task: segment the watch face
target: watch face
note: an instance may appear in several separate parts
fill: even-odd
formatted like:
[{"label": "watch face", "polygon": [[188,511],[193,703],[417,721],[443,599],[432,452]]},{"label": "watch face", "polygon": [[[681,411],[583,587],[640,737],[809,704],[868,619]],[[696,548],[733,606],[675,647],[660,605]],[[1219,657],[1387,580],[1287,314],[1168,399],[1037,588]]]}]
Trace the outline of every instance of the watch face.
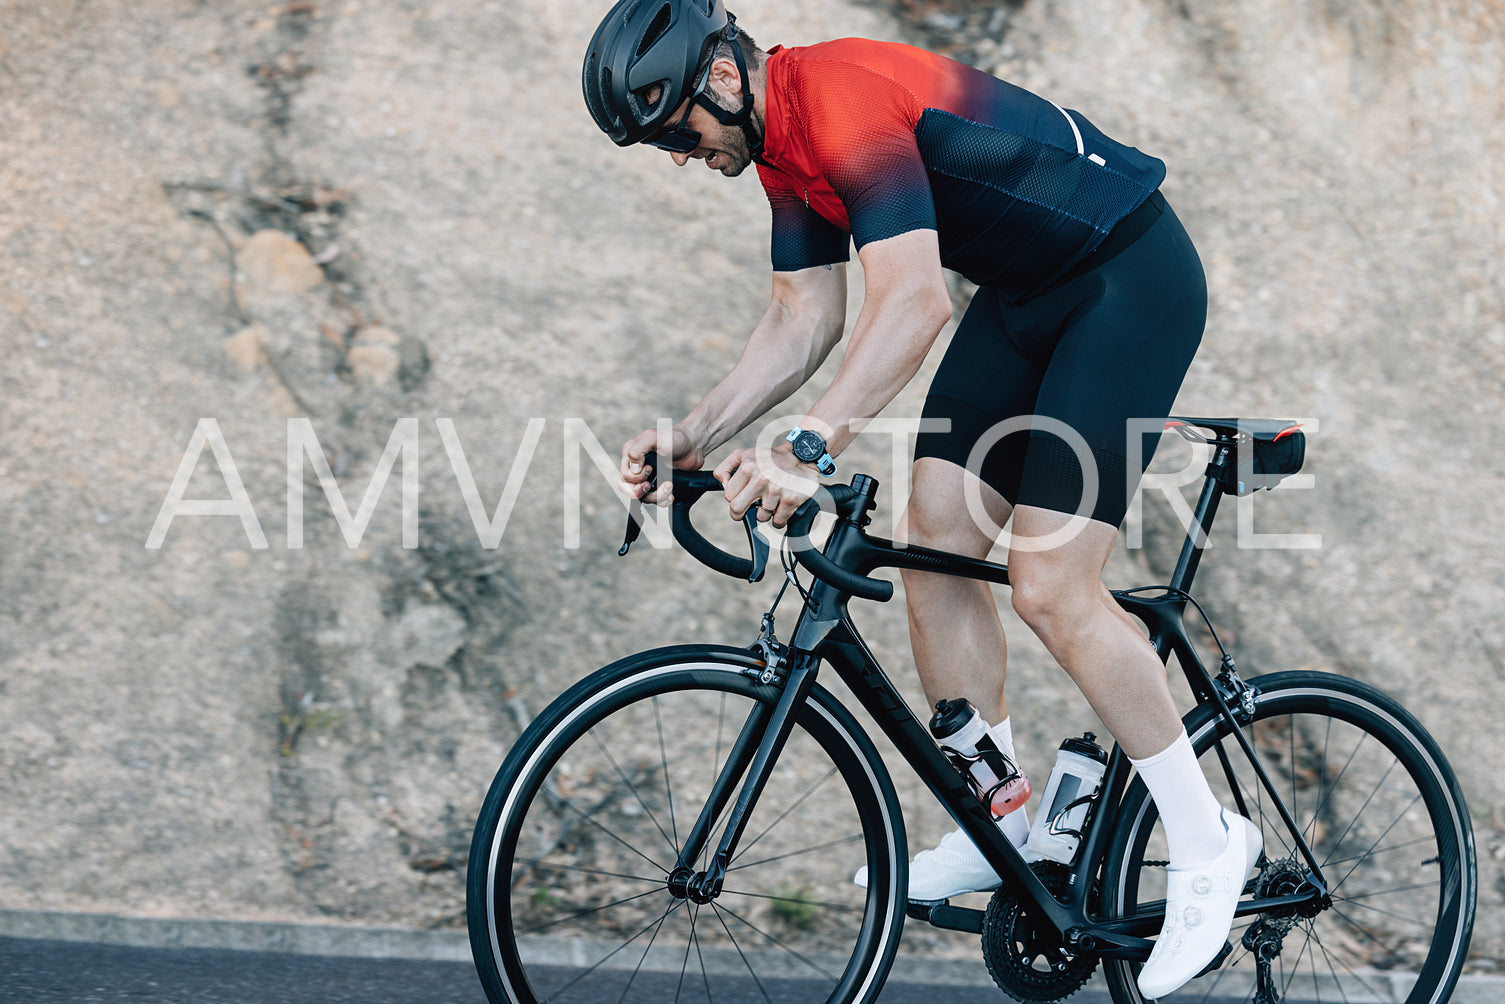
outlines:
[{"label": "watch face", "polygon": [[792,445],[794,455],[803,462],[812,463],[816,461],[826,452],[824,440],[817,433],[810,431],[803,431],[797,436]]}]

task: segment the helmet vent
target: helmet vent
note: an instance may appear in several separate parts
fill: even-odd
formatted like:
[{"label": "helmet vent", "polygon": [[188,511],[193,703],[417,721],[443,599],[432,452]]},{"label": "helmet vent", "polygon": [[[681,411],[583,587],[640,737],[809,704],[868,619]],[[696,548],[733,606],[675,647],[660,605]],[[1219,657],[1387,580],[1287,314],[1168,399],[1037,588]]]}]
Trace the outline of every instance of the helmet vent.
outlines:
[{"label": "helmet vent", "polygon": [[667,30],[671,21],[671,6],[666,3],[661,5],[642,37],[636,52],[636,57],[641,57]]}]

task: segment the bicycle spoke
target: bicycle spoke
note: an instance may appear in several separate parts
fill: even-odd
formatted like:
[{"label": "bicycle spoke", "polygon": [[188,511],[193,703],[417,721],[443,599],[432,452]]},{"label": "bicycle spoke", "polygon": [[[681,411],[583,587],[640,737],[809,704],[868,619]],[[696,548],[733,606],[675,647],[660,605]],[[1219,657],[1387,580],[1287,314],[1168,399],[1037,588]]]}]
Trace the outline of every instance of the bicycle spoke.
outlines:
[{"label": "bicycle spoke", "polygon": [[[1353,980],[1359,984],[1365,991],[1377,999],[1383,999],[1383,995],[1375,988],[1365,981],[1356,968],[1349,967],[1345,969],[1346,974]],[[1322,944],[1320,939],[1313,929],[1312,934],[1312,939],[1316,941],[1319,947],[1326,955],[1326,949]],[[1373,936],[1357,925],[1353,925],[1357,929],[1364,933],[1374,941]],[[1342,983],[1339,979],[1339,986],[1341,991]],[[1336,911],[1341,917],[1341,911]],[[1394,959],[1398,959],[1398,956],[1393,956]],[[1349,921],[1350,925],[1354,922]]]},{"label": "bicycle spoke", "polygon": [[1343,779],[1352,765],[1358,753],[1369,737],[1361,733],[1360,738],[1349,755],[1338,775],[1329,787],[1326,796],[1314,815],[1314,824],[1320,817],[1339,788]]},{"label": "bicycle spoke", "polygon": [[670,783],[670,773],[667,753],[665,744],[659,700],[656,695],[652,701],[660,749],[666,797],[666,802],[671,819],[671,829],[673,833],[673,839],[671,845],[677,853],[679,848],[673,796]]},{"label": "bicycle spoke", "polygon": [[782,949],[815,971],[834,982],[840,978],[828,973],[825,969],[768,932],[760,928],[733,910],[723,904],[719,908],[776,946]]},{"label": "bicycle spoke", "polygon": [[1305,956],[1310,945],[1311,940],[1309,937],[1302,945],[1301,949],[1298,953],[1296,958],[1292,964],[1290,974],[1285,981],[1282,987],[1282,999],[1289,997],[1290,988],[1297,975],[1302,959]]},{"label": "bicycle spoke", "polygon": [[645,860],[655,868],[663,872],[666,877],[671,872],[642,851],[628,843],[618,835],[578,808],[570,800],[565,799],[562,804],[581,818],[597,828],[627,849]]},{"label": "bicycle spoke", "polygon": [[[1413,926],[1425,923],[1413,914],[1404,914],[1393,911],[1387,910],[1357,901],[1358,898],[1340,897],[1334,902],[1350,903],[1354,906],[1374,913],[1404,921]],[[1383,895],[1381,891],[1369,895]]]},{"label": "bicycle spoke", "polygon": [[731,889],[723,889],[723,895],[732,896],[742,896],[750,898],[769,900],[778,903],[794,903],[803,906],[817,906],[829,909],[854,913],[859,915],[865,912],[864,906],[823,901],[800,899],[793,899],[787,896],[781,896],[769,894],[755,893]]},{"label": "bicycle spoke", "polygon": [[557,871],[572,871],[602,876],[660,884],[664,882],[667,876],[651,877],[634,875],[570,864],[549,862],[539,859],[524,859],[520,858],[515,860],[514,864],[521,864],[533,867],[547,868]]},{"label": "bicycle spoke", "polygon": [[1288,731],[1289,737],[1289,752],[1291,768],[1290,772],[1291,778],[1291,797],[1290,812],[1292,819],[1300,818],[1297,807],[1297,789],[1298,767],[1296,748],[1296,735],[1297,731],[1296,722],[1292,720]]},{"label": "bicycle spoke", "polygon": [[[1318,969],[1316,964],[1317,958],[1317,953],[1313,950],[1311,972],[1313,987],[1313,992],[1316,1004],[1321,1004],[1321,997],[1320,984],[1318,976]],[[1306,941],[1306,947],[1313,946],[1314,940],[1309,934]],[[1320,943],[1317,943],[1317,949],[1321,948]]]},{"label": "bicycle spoke", "polygon": [[605,910],[654,895],[661,890],[657,889],[623,898],[604,904],[518,932],[522,934],[531,934],[597,913]]},{"label": "bicycle spoke", "polygon": [[1404,964],[1404,960],[1397,952],[1390,948],[1372,931],[1360,924],[1335,905],[1331,909],[1333,913],[1359,932],[1373,944],[1378,949],[1387,953],[1385,963],[1390,964],[1398,962]]},{"label": "bicycle spoke", "polygon": [[1383,775],[1357,810],[1353,813],[1353,817],[1334,844],[1334,849],[1341,847],[1344,840],[1357,823],[1359,818],[1378,793],[1396,766],[1398,762],[1392,761]]},{"label": "bicycle spoke", "polygon": [[775,862],[855,842],[863,839],[862,833],[849,836],[799,850],[793,851],[752,862],[748,862],[729,867],[728,872],[756,866],[757,865]]},{"label": "bicycle spoke", "polygon": [[[1374,848],[1359,855],[1342,858],[1332,859],[1326,863],[1330,865],[1339,865],[1385,853],[1389,853],[1420,845],[1432,846],[1436,840],[1432,837],[1422,837],[1383,848]],[[1418,863],[1417,867],[1431,863],[1435,863],[1435,858],[1424,860]]]},{"label": "bicycle spoke", "polygon": [[1338,883],[1331,887],[1330,892],[1336,891],[1368,857],[1370,853],[1401,821],[1414,805],[1421,800],[1422,795],[1418,792],[1406,806],[1400,810],[1393,821],[1386,828],[1369,848],[1369,850],[1365,851]]},{"label": "bicycle spoke", "polygon": [[[677,842],[671,839],[667,832],[663,828],[655,815],[635,786],[593,730],[589,733],[592,739],[636,800],[660,834],[669,846],[670,850],[677,854],[678,850]],[[667,787],[667,765],[665,765],[665,779]]]},{"label": "bicycle spoke", "polygon": [[696,931],[696,923],[698,915],[698,906],[689,908],[690,926],[690,936],[685,946],[685,951],[674,1000],[675,1004],[679,1002],[684,982],[685,976],[688,971],[688,965],[690,954],[695,943]]},{"label": "bicycle spoke", "polygon": [[[1342,985],[1342,978],[1338,974],[1338,969],[1333,968],[1333,959],[1332,954],[1313,931],[1310,937],[1327,963],[1327,970],[1332,976],[1332,985],[1338,987],[1338,995],[1344,1000],[1344,1004],[1348,1004],[1348,992]],[[1344,969],[1345,973],[1351,969]]]},{"label": "bicycle spoke", "polygon": [[718,920],[748,971],[767,1004],[772,1004],[772,1000],[762,982],[759,978],[737,940],[721,915],[721,911],[713,901],[710,905]]},{"label": "bicycle spoke", "polygon": [[557,989],[553,994],[562,994],[598,969],[608,960],[626,948],[649,929],[657,925],[661,927],[667,917],[677,909],[685,901],[675,900],[670,905],[658,919],[651,921],[620,946],[588,968],[578,974],[562,987]]},{"label": "bicycle spoke", "polygon": [[837,769],[833,766],[819,779],[813,784],[792,804],[788,807],[751,841],[739,851],[736,857],[739,858],[754,846],[775,827],[808,800],[820,786],[836,774]]},{"label": "bicycle spoke", "polygon": [[697,959],[702,976],[703,984],[705,988],[708,1004],[713,1001],[709,980],[702,951],[700,945],[700,940],[692,928],[692,942],[694,943]]},{"label": "bicycle spoke", "polygon": [[624,1004],[632,986],[640,972],[663,925],[669,914],[674,908],[673,904],[660,918],[658,924],[648,942],[621,995],[618,999],[617,1004]]},{"label": "bicycle spoke", "polygon": [[1419,889],[1436,889],[1437,883],[1433,882],[1424,882],[1402,887],[1382,889],[1356,895],[1335,897],[1338,902],[1355,902],[1377,896],[1389,895]]},{"label": "bicycle spoke", "polygon": [[[1309,943],[1315,944],[1317,948],[1322,954],[1341,998],[1347,1003],[1348,998],[1341,979],[1334,964],[1335,961],[1312,929],[1312,922],[1308,921],[1306,926]],[[1314,986],[1316,982],[1315,967],[1314,969]]]},{"label": "bicycle spoke", "polygon": [[1333,719],[1328,719],[1325,727],[1322,753],[1318,776],[1318,787],[1316,801],[1309,826],[1303,828],[1302,832],[1309,845],[1315,838],[1317,827],[1320,820],[1322,807],[1325,805],[1327,797],[1336,786],[1336,780],[1333,786],[1328,789],[1328,795],[1324,795],[1322,790],[1327,774],[1328,755],[1330,747],[1333,723]]}]

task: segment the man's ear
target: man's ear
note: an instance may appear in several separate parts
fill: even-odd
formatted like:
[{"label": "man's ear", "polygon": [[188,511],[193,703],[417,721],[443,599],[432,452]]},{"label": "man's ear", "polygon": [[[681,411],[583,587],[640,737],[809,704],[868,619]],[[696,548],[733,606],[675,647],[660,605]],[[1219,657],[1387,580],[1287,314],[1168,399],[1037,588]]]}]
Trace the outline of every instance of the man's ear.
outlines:
[{"label": "man's ear", "polygon": [[710,68],[710,79],[722,89],[733,95],[740,95],[742,88],[741,76],[736,63],[733,59],[726,57],[714,59]]}]

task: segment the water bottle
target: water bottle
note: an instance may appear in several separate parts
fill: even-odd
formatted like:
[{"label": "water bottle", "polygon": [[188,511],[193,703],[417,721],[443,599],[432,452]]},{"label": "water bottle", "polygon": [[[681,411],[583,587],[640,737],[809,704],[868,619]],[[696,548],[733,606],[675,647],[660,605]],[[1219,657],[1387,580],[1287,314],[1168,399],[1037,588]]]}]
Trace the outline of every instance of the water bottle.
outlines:
[{"label": "water bottle", "polygon": [[1107,759],[1107,753],[1096,744],[1094,734],[1088,731],[1082,738],[1069,738],[1062,743],[1028,839],[1028,847],[1043,857],[1065,864],[1071,863],[1080,844],[1083,827],[1092,803],[1099,790]]},{"label": "water bottle", "polygon": [[956,768],[967,776],[969,784],[997,820],[1025,805],[1031,793],[1030,783],[997,747],[988,731],[988,724],[966,699],[940,700],[929,724],[930,731]]}]

